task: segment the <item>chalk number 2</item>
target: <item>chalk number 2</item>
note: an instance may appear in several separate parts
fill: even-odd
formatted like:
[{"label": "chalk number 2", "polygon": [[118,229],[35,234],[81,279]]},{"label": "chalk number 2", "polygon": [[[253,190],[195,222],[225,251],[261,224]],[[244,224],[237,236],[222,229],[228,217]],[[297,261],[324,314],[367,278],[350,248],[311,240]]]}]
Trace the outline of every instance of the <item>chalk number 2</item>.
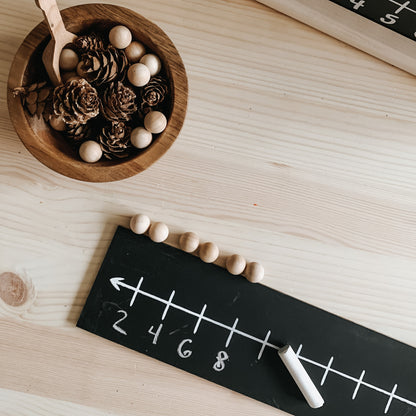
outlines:
[{"label": "chalk number 2", "polygon": [[113,329],[114,329],[118,332],[124,335],[127,335],[126,331],[117,325],[121,322],[126,319],[128,315],[126,311],[122,310],[118,310],[117,313],[119,313],[123,314],[123,316],[113,324]]}]

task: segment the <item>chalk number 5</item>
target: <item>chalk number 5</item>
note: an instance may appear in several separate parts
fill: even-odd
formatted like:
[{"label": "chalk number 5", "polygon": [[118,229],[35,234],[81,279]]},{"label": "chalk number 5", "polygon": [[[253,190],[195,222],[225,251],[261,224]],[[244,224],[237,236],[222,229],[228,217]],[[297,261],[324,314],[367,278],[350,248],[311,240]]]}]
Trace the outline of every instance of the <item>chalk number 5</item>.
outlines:
[{"label": "chalk number 5", "polygon": [[117,325],[121,322],[126,319],[128,315],[126,311],[122,310],[118,310],[117,313],[119,313],[123,314],[123,316],[113,324],[113,329],[114,329],[118,332],[124,335],[127,335],[126,331]]}]

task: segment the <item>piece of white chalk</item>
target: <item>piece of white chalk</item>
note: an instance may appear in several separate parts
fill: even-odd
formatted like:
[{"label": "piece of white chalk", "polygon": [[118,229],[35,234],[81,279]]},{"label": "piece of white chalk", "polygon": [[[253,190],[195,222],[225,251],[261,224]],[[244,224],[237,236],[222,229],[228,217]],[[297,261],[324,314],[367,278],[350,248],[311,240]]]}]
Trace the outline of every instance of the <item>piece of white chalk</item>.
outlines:
[{"label": "piece of white chalk", "polygon": [[294,351],[290,345],[287,345],[279,349],[278,354],[299,388],[311,408],[320,408],[324,404],[324,400],[311,379]]}]

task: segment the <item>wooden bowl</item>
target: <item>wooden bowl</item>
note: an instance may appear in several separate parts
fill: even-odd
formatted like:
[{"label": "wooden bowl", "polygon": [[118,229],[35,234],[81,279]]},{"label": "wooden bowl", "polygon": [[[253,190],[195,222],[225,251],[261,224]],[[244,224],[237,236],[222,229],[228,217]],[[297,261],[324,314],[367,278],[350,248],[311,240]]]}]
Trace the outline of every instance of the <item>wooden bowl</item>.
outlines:
[{"label": "wooden bowl", "polygon": [[45,22],[40,23],[27,36],[17,52],[10,70],[8,82],[8,105],[10,117],[20,138],[29,152],[45,165],[57,172],[75,179],[92,182],[105,182],[119,180],[133,176],[147,168],[167,151],[178,135],[183,124],[186,112],[188,89],[186,73],[181,57],[170,39],[159,27],[133,11],[119,6],[102,4],[86,4],[65,9],[61,13],[67,30],[74,33],[84,33],[92,29],[108,33],[109,29],[116,24],[126,25],[131,31],[134,39],[139,40],[151,51],[158,55],[161,60],[170,83],[171,99],[170,112],[166,129],[155,139],[149,147],[125,159],[113,160],[102,160],[94,164],[85,163],[79,158],[78,154],[62,136],[59,132],[53,130],[44,122],[43,118],[30,117],[23,108],[20,98],[13,96],[13,88],[24,86],[48,78],[38,78],[46,73],[41,62],[42,52],[50,38]]}]

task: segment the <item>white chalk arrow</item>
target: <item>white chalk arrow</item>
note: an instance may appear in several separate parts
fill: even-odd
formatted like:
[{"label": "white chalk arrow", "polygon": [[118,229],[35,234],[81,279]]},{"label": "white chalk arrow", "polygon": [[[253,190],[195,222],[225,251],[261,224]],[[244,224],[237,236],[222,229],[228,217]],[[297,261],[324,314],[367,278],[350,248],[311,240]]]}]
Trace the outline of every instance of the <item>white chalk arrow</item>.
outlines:
[{"label": "white chalk arrow", "polygon": [[109,279],[111,283],[117,291],[120,291],[122,286],[123,287],[133,291],[134,292],[131,299],[130,304],[131,307],[133,305],[138,293],[140,293],[140,287],[142,283],[143,279],[143,277],[141,277],[138,283],[137,287],[132,286],[125,283],[124,282],[124,278],[122,277],[113,277]]}]

